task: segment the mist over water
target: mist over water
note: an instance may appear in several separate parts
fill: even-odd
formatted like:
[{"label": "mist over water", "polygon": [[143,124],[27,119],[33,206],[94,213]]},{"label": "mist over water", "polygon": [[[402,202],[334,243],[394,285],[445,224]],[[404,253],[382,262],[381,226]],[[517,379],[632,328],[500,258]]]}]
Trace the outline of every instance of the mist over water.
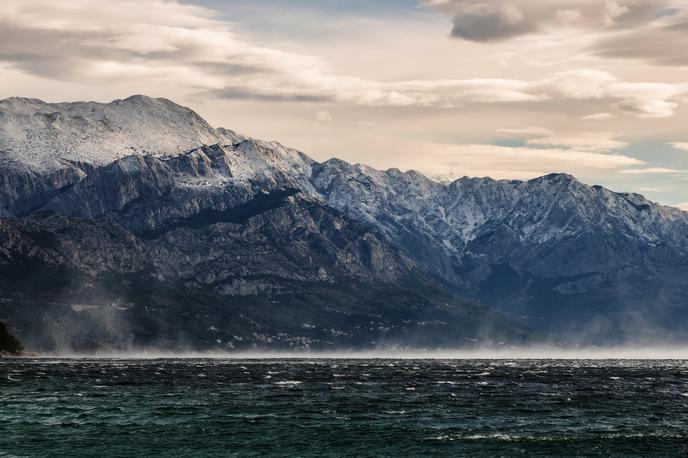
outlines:
[{"label": "mist over water", "polygon": [[251,359],[347,359],[458,360],[674,360],[688,360],[688,346],[654,347],[631,346],[562,348],[551,346],[539,346],[537,347],[493,347],[462,349],[434,349],[383,348],[367,350],[306,351],[302,350],[286,351],[261,350],[249,351],[223,352],[173,351],[152,349],[121,351],[99,351],[91,353],[60,352],[41,354],[41,358],[125,359],[137,360],[154,359],[228,359],[232,360]]}]

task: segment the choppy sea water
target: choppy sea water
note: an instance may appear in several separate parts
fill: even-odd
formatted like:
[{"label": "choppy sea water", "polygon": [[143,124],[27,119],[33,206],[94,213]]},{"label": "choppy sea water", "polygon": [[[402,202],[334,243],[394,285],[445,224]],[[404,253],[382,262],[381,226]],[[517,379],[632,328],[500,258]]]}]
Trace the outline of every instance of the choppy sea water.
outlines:
[{"label": "choppy sea water", "polygon": [[186,360],[0,360],[0,456],[395,456],[688,456],[688,361],[460,360]]}]

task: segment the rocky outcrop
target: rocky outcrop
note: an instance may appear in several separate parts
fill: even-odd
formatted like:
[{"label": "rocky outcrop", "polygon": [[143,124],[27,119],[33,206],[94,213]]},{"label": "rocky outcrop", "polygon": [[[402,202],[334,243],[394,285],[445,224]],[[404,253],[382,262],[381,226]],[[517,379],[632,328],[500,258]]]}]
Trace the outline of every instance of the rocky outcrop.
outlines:
[{"label": "rocky outcrop", "polygon": [[9,331],[4,323],[0,322],[0,357],[5,356],[20,356],[24,351],[23,347],[19,342]]}]

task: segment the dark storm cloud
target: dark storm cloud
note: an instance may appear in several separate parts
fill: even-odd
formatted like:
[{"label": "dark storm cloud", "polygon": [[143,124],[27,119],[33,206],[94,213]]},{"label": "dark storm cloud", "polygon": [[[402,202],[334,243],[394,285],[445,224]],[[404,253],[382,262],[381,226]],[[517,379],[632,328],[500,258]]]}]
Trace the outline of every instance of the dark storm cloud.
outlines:
[{"label": "dark storm cloud", "polygon": [[471,8],[468,8],[454,16],[451,35],[458,38],[480,42],[504,40],[536,31],[537,25],[524,18],[523,13],[516,8],[487,5],[475,5]]},{"label": "dark storm cloud", "polygon": [[424,3],[452,17],[452,26],[451,35],[456,38],[479,42],[502,41],[551,29],[555,30],[563,26],[612,31],[625,30],[653,21],[664,12],[670,11],[671,0],[564,0],[560,1],[524,0],[498,1],[474,0],[425,0]]}]

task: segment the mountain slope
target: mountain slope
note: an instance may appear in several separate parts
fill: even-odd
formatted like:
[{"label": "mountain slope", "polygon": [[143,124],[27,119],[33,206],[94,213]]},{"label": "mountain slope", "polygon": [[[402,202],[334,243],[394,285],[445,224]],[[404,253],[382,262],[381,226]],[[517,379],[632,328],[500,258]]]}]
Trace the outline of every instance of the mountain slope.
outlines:
[{"label": "mountain slope", "polygon": [[413,263],[392,249],[372,233],[325,206],[289,196],[277,204],[252,212],[229,210],[216,219],[205,217],[139,237],[115,225],[50,213],[38,213],[28,217],[0,222],[0,316],[10,322],[28,348],[54,351],[132,350],[149,348],[175,350],[225,350],[263,348],[370,348],[382,345],[455,346],[475,345],[478,341],[524,342],[527,330],[478,304],[451,296],[414,269]]},{"label": "mountain slope", "polygon": [[[47,211],[67,216],[70,221],[90,221],[121,228],[146,247],[177,240],[173,258],[198,260],[197,269],[220,275],[250,268],[206,248],[215,227],[246,227],[240,238],[254,261],[267,252],[276,255],[254,265],[257,273],[328,285],[314,273],[322,269],[338,278],[398,285],[412,277],[454,294],[479,299],[555,340],[620,341],[630,338],[680,340],[687,338],[684,324],[688,322],[688,213],[661,206],[635,194],[616,193],[597,186],[588,186],[565,174],[554,174],[528,181],[463,178],[450,183],[438,183],[416,172],[381,171],[335,159],[319,163],[300,152],[275,143],[246,138],[226,129],[213,129],[196,114],[169,101],[138,96],[108,104],[46,104],[36,100],[10,99],[0,102],[0,150],[5,148],[0,168],[0,215],[15,220]],[[289,232],[294,250],[282,250],[282,232]],[[357,228],[342,246],[341,227]],[[330,215],[324,227],[312,210]],[[223,254],[242,246],[221,243]],[[285,218],[280,226],[266,216]],[[269,226],[271,235],[254,238]],[[355,260],[342,267],[342,258]],[[310,245],[314,233],[320,242]],[[50,110],[60,114],[51,121]]]},{"label": "mountain slope", "polygon": [[404,249],[407,254],[434,277],[463,293],[476,297],[537,329],[561,338],[583,340],[685,338],[684,324],[688,322],[688,281],[685,276],[688,259],[688,213],[651,202],[639,195],[615,193],[598,186],[590,187],[567,175],[555,174],[524,182],[463,178],[447,185],[435,183],[417,174],[395,171],[380,172],[335,161],[318,165],[314,181],[316,188],[330,204],[348,214],[372,223]]}]

